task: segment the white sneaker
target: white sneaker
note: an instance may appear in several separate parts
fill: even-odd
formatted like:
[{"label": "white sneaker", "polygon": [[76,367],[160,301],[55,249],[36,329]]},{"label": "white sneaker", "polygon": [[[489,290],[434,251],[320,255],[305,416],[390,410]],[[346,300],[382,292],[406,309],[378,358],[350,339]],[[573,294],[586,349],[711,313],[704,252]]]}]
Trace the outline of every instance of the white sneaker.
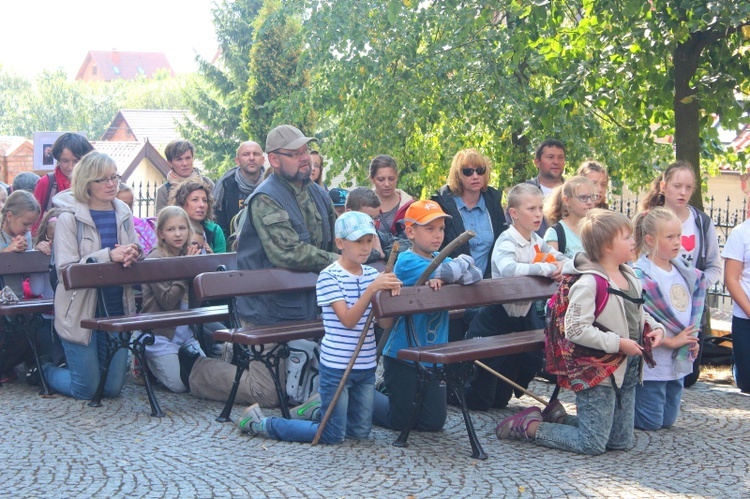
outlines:
[{"label": "white sneaker", "polygon": [[251,428],[251,423],[260,423],[265,416],[263,414],[259,404],[255,403],[247,408],[244,412],[242,416],[237,422],[237,426],[242,433],[249,433],[252,435],[256,435],[259,433]]}]

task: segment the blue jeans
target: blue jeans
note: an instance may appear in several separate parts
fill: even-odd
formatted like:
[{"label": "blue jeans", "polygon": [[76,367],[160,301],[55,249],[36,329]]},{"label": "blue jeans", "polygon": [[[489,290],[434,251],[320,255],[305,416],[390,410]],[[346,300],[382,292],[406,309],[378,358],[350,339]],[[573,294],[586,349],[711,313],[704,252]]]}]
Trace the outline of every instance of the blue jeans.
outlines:
[{"label": "blue jeans", "polygon": [[679,414],[680,403],[683,389],[683,378],[675,380],[663,381],[646,381],[636,386],[635,427],[643,430],[652,431],[671,427],[675,422]]},{"label": "blue jeans", "polygon": [[[61,338],[65,352],[68,368],[61,368],[49,363],[43,366],[44,374],[51,389],[62,394],[79,399],[91,399],[94,395],[100,381],[100,376],[105,363],[107,350],[106,333],[93,331],[90,343],[86,346],[69,342]],[[125,382],[127,367],[127,350],[119,349],[112,359],[104,390],[104,397],[115,397],[119,395]]]},{"label": "blue jeans", "polygon": [[536,434],[535,442],[543,446],[589,455],[600,455],[606,450],[626,450],[633,446],[635,394],[635,387],[639,379],[641,357],[628,357],[627,369],[621,389],[621,404],[618,408],[614,386],[600,384],[595,387],[576,392],[577,418],[566,418],[565,422],[570,424],[540,423]]},{"label": "blue jeans", "polygon": [[[320,441],[325,444],[337,444],[343,442],[345,438],[364,439],[369,437],[372,425],[373,401],[375,390],[375,368],[360,370],[352,370],[348,376],[346,384],[324,429]],[[310,421],[290,420],[278,417],[269,417],[266,421],[266,430],[271,438],[282,441],[297,442],[312,442],[319,427],[319,423]],[[319,368],[320,378],[321,414],[325,414],[343,376],[344,370],[330,368],[321,364]]]},{"label": "blue jeans", "polygon": [[733,368],[733,374],[737,387],[743,392],[750,393],[750,320],[733,316],[732,321]]}]

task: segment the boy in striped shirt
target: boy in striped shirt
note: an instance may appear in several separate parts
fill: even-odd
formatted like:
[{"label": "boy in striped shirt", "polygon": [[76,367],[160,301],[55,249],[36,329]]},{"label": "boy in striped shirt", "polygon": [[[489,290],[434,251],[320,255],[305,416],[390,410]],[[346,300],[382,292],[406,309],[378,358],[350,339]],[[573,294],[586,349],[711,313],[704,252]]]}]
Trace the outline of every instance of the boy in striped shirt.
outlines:
[{"label": "boy in striped shirt", "polygon": [[[318,305],[322,307],[322,315],[325,332],[321,345],[320,374],[321,414],[327,411],[357,344],[371,307],[371,298],[376,291],[389,289],[394,294],[398,294],[401,283],[392,272],[379,274],[374,268],[364,265],[370,255],[376,231],[371,217],[361,212],[350,211],[340,215],[335,224],[336,245],[341,252],[339,259],[321,272],[316,287]],[[342,393],[321,436],[321,442],[328,444],[341,443],[346,437],[358,439],[368,438],[372,424],[376,361],[376,349],[374,332],[371,326]],[[292,420],[276,417],[264,417],[258,403],[247,408],[238,424],[240,431],[284,441],[312,442],[320,424],[314,421]],[[381,326],[386,327],[390,325],[381,320]]]}]

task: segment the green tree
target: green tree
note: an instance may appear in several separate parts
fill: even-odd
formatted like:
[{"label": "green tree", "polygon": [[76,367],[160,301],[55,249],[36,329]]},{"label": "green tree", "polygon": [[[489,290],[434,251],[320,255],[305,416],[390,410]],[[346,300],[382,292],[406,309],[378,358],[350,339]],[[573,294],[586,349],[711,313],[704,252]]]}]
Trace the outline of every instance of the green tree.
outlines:
[{"label": "green tree", "polygon": [[[653,146],[654,137],[674,137],[675,158],[690,161],[698,178],[703,178],[701,158],[711,160],[724,153],[719,147],[714,120],[719,115],[724,128],[735,128],[743,115],[750,107],[747,96],[750,91],[750,66],[748,36],[743,34],[750,23],[750,2],[735,0],[670,2],[659,0],[649,2],[598,0],[571,4],[577,22],[540,45],[540,50],[550,62],[559,61],[558,93],[587,106],[605,122],[616,128],[622,150],[639,152]],[[653,172],[639,164],[638,171],[629,171],[630,177],[653,177]],[[690,202],[702,207],[702,196],[699,188]],[[738,92],[744,102],[737,98]]]},{"label": "green tree", "polygon": [[188,106],[194,118],[181,128],[183,135],[194,143],[208,171],[215,175],[222,173],[232,165],[238,143],[249,139],[242,126],[242,109],[247,88],[250,53],[254,37],[253,21],[262,7],[262,0],[223,0],[213,8],[214,24],[219,45],[219,56],[216,64],[201,57],[196,58],[199,65],[199,77],[192,82],[188,90]]},{"label": "green tree", "polygon": [[312,112],[305,112],[292,104],[291,94],[304,92],[307,82],[304,71],[298,70],[298,64],[303,45],[300,34],[301,26],[300,15],[294,11],[291,5],[282,5],[281,0],[265,0],[263,8],[254,23],[255,39],[250,55],[250,69],[248,85],[242,116],[244,130],[259,143],[264,144],[267,133],[275,126],[283,122],[293,123],[303,130],[311,130],[310,124],[314,118]]}]

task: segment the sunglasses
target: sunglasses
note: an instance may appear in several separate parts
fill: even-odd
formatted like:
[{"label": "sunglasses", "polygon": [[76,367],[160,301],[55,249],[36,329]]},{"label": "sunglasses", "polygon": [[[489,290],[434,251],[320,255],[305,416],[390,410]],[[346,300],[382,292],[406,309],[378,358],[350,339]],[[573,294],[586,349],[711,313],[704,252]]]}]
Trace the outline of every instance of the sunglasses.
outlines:
[{"label": "sunglasses", "polygon": [[480,176],[484,175],[487,171],[486,167],[479,167],[477,168],[462,168],[461,171],[464,176],[469,177],[470,177],[475,173]]}]

